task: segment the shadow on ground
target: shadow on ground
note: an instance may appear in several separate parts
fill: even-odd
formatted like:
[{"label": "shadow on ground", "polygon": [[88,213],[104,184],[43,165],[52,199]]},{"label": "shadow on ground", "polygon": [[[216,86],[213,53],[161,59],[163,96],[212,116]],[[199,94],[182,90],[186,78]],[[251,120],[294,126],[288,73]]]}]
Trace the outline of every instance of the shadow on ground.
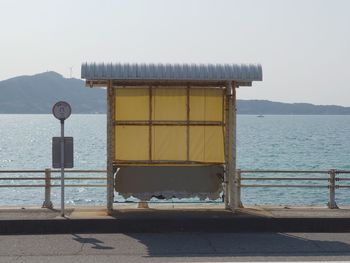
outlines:
[{"label": "shadow on ground", "polygon": [[148,257],[160,257],[164,256],[183,257],[212,257],[253,257],[262,256],[267,257],[271,256],[278,257],[291,256],[296,257],[321,256],[350,256],[350,239],[345,237],[345,241],[332,240],[332,234],[295,234],[273,233],[173,233],[169,234],[128,234],[128,236],[133,238],[146,247]]},{"label": "shadow on ground", "polygon": [[114,247],[109,246],[105,246],[103,241],[100,240],[96,238],[87,237],[83,237],[80,235],[76,234],[72,234],[72,235],[74,238],[72,239],[82,244],[83,245],[89,244],[92,245],[91,249],[107,250],[114,249]]}]

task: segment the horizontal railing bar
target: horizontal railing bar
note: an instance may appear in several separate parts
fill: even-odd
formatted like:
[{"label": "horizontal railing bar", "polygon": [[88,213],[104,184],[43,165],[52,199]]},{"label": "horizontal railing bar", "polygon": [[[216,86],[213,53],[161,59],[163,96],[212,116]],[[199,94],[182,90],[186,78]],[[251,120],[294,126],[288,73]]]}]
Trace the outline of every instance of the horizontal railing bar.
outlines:
[{"label": "horizontal railing bar", "polygon": [[[65,177],[65,180],[107,180],[107,178],[101,177]],[[59,177],[52,177],[51,180],[61,180],[61,178]]]},{"label": "horizontal railing bar", "polygon": [[13,185],[5,184],[0,184],[0,188],[7,188],[22,187],[43,187],[44,189],[45,185],[44,184],[42,185],[35,184],[27,185],[21,185],[11,184]]},{"label": "horizontal railing bar", "polygon": [[266,184],[262,185],[263,184],[259,185],[240,185],[240,187],[291,187],[300,188],[298,187],[305,188],[328,188],[328,185],[284,185],[280,184],[276,185]]},{"label": "horizontal railing bar", "polygon": [[269,177],[263,178],[265,177],[254,178],[242,177],[241,180],[286,180],[290,181],[295,180],[319,180],[326,181],[330,179],[326,178],[304,178],[306,177],[300,178],[286,178],[280,177],[272,178],[274,177]]},{"label": "horizontal railing bar", "polygon": [[45,170],[0,170],[0,173],[45,173]]},{"label": "horizontal railing bar", "polygon": [[[0,183],[0,188],[11,188],[22,187],[20,188],[29,187],[27,188],[34,187],[41,187],[45,188],[45,186],[44,184],[40,185],[36,184],[26,185],[18,185],[14,184],[12,185],[6,184],[1,185]],[[71,185],[65,185],[65,187],[105,187],[108,185],[96,184],[75,184]],[[52,187],[60,187],[60,184],[50,185]]]},{"label": "horizontal railing bar", "polygon": [[[0,173],[45,173],[45,170],[0,170]],[[106,170],[65,170],[66,173],[105,173],[108,171]],[[62,171],[55,169],[57,170],[50,170],[51,173],[58,173]]]},{"label": "horizontal railing bar", "polygon": [[[5,178],[7,177],[1,177],[0,180],[11,180],[15,181],[20,180],[45,180],[45,177],[11,177]],[[107,178],[101,177],[65,177],[65,180],[107,180]],[[51,180],[61,180],[61,178],[59,177],[52,177]]]},{"label": "horizontal railing bar", "polygon": [[[71,185],[65,184],[64,187],[107,187],[107,185],[97,184],[73,184]],[[61,185],[59,184],[55,185],[57,184],[53,185],[50,186],[52,187],[61,187]]]},{"label": "horizontal railing bar", "polygon": [[339,188],[350,188],[350,185],[337,185],[334,187]]},{"label": "horizontal railing bar", "polygon": [[314,174],[318,174],[322,173],[327,174],[329,173],[329,171],[321,170],[314,170],[316,171],[308,170],[241,170],[238,172],[243,173],[305,173]]},{"label": "horizontal railing bar", "polygon": [[[108,171],[106,170],[65,170],[65,173],[105,173]],[[62,171],[58,170],[51,170],[51,173],[59,173]]]},{"label": "horizontal railing bar", "polygon": [[336,180],[339,181],[350,181],[350,178],[338,178],[337,176]]},{"label": "horizontal railing bar", "polygon": [[1,177],[0,180],[45,180],[45,177]]},{"label": "horizontal railing bar", "polygon": [[[276,170],[237,170],[241,173],[307,173],[312,174],[321,173],[328,174],[330,170]],[[35,170],[31,169],[25,170],[0,170],[0,173],[45,173],[45,170]],[[64,171],[67,173],[105,173],[108,171],[106,170],[68,170],[70,169]],[[350,174],[350,171],[344,170],[335,170],[336,175],[337,174]],[[58,173],[61,171],[57,169],[53,169],[49,171],[52,173]],[[196,162],[185,162],[189,164],[192,163],[198,163]],[[163,163],[168,161],[163,161],[159,163]],[[157,163],[157,161],[154,162]]]}]

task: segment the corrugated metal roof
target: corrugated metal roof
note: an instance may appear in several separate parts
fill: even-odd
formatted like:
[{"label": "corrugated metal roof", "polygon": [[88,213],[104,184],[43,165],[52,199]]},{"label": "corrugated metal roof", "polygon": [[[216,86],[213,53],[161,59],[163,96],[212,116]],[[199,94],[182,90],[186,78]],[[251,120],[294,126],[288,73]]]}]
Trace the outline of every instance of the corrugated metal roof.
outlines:
[{"label": "corrugated metal roof", "polygon": [[235,81],[245,83],[262,80],[262,67],[258,64],[176,64],[131,64],[111,63],[107,64],[101,63],[84,63],[81,67],[81,78],[88,80],[166,80],[189,81]]}]

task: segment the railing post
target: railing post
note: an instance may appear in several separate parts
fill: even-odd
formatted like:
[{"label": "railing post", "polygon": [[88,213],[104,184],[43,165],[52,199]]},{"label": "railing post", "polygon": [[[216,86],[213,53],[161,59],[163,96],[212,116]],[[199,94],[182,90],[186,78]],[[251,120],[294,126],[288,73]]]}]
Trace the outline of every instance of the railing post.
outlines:
[{"label": "railing post", "polygon": [[328,185],[329,191],[329,197],[328,208],[333,209],[337,209],[338,207],[335,200],[335,196],[336,180],[336,171],[335,169],[331,169],[329,172],[329,187]]},{"label": "railing post", "polygon": [[45,199],[43,203],[42,208],[47,208],[52,209],[53,207],[53,205],[51,201],[51,170],[52,169],[49,168],[45,169]]},{"label": "railing post", "polygon": [[225,164],[224,175],[224,199],[225,209],[229,209],[230,208],[229,205],[229,180],[228,169],[227,164]]},{"label": "railing post", "polygon": [[235,207],[238,208],[242,208],[243,206],[241,200],[241,171],[242,170],[238,169],[236,171],[236,190]]}]

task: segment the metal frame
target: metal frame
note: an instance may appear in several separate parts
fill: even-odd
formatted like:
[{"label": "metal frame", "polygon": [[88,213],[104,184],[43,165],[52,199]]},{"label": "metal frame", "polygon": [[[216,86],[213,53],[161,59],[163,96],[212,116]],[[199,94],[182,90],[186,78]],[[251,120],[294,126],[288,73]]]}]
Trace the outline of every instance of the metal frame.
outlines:
[{"label": "metal frame", "polygon": [[114,189],[114,168],[113,161],[115,158],[115,131],[113,123],[115,119],[115,90],[110,80],[107,87],[107,212],[110,213],[113,211]]},{"label": "metal frame", "polygon": [[[350,188],[350,185],[337,185],[336,182],[345,181],[350,181],[350,178],[343,178],[335,177],[339,174],[350,174],[350,171],[342,170],[331,169],[327,171],[323,170],[316,170],[312,171],[308,170],[236,170],[237,186],[237,196],[236,205],[239,207],[243,207],[241,200],[241,188],[252,187],[284,188],[329,188],[329,200],[326,206],[331,209],[337,209],[338,207],[336,203],[336,189],[341,188]],[[330,176],[328,178],[320,177],[241,177],[241,173],[250,174],[257,174],[255,173],[266,174],[276,173],[283,174],[327,174]],[[326,181],[329,183],[323,185],[301,184],[241,184],[241,180],[258,181]]]},{"label": "metal frame", "polygon": [[[149,126],[149,160],[136,160],[138,161],[130,160],[121,160],[117,158],[113,158],[111,162],[112,162],[114,166],[124,166],[137,164],[140,165],[148,165],[164,164],[174,165],[172,164],[181,165],[223,165],[223,162],[206,162],[190,161],[190,126],[215,126],[224,127],[225,123],[222,121],[196,121],[190,120],[190,91],[193,86],[189,86],[175,87],[181,89],[186,89],[186,119],[181,121],[171,120],[153,120],[153,90],[159,88],[164,88],[159,86],[149,86],[149,120],[121,120],[123,121],[112,119],[114,120],[109,119],[113,126],[111,128],[115,130],[115,126]],[[186,126],[186,156],[185,160],[176,161],[172,160],[153,160],[152,155],[152,151],[153,147],[152,143],[152,126]],[[221,89],[224,93],[224,89],[221,87],[210,87],[210,89]],[[124,87],[117,87],[110,84],[113,89],[119,89]],[[114,91],[113,96],[113,103],[115,103],[115,98],[116,94]],[[115,131],[108,131],[109,132],[115,133]],[[223,98],[225,95],[223,92]],[[224,109],[224,104],[222,106]],[[116,157],[119,155],[115,155]]]},{"label": "metal frame", "polygon": [[226,126],[225,147],[226,151],[225,156],[226,160],[225,161],[226,166],[225,171],[225,181],[227,185],[225,187],[226,193],[225,198],[228,198],[225,201],[225,208],[233,211],[237,208],[235,200],[236,200],[236,177],[235,179],[236,169],[236,83],[229,81],[226,84]]},{"label": "metal frame", "polygon": [[136,161],[124,160],[117,159],[112,162],[116,166],[121,166],[140,165],[144,165],[144,166],[156,164],[169,165],[195,165],[208,166],[223,165],[223,163],[219,162],[208,162],[190,161],[184,160],[184,161],[164,160],[138,160]]},{"label": "metal frame", "polygon": [[223,122],[219,121],[194,121],[186,120],[182,121],[162,120],[128,120],[124,120],[122,121],[115,121],[112,123],[116,126],[120,125],[121,126],[223,126],[224,124]]},{"label": "metal frame", "polygon": [[[115,168],[120,167],[134,165],[196,165],[223,165],[224,163],[219,162],[198,162],[190,160],[190,126],[217,126],[226,127],[230,126],[229,130],[226,129],[225,133],[231,140],[229,160],[225,154],[225,164],[230,166],[230,174],[234,174],[233,172],[236,166],[235,161],[235,140],[232,139],[235,133],[231,132],[235,129],[235,124],[231,124],[235,121],[236,112],[234,111],[231,117],[228,110],[224,108],[226,104],[222,103],[222,113],[229,117],[229,121],[222,116],[223,121],[190,121],[190,88],[199,88],[204,86],[211,89],[219,89],[223,90],[223,103],[226,97],[230,97],[231,113],[236,104],[235,91],[233,92],[234,96],[228,96],[224,92],[227,88],[221,80],[219,86],[217,82],[208,82],[158,81],[154,82],[130,81],[119,81],[111,80],[107,82],[107,96],[108,100],[107,121],[107,160],[107,179],[107,209],[110,214],[113,210],[114,180],[114,176],[113,172]],[[141,120],[123,121],[115,120],[115,98],[116,94],[115,89],[124,87],[124,85],[145,85],[149,87],[149,120]],[[186,126],[186,160],[177,161],[171,160],[153,160],[152,155],[153,144],[152,137],[152,126]],[[123,160],[116,158],[118,156],[115,152],[115,127],[119,125],[129,126],[149,126],[149,159],[137,161]],[[186,120],[182,121],[166,120],[157,121],[152,119],[153,111],[153,90],[159,88],[164,88],[160,84],[186,89]],[[225,171],[225,181],[224,185],[226,210],[229,208],[229,196],[234,196],[235,188],[234,176],[230,175],[231,187],[228,186],[228,175]],[[230,209],[234,209],[234,204],[231,199]],[[227,139],[224,138],[225,149]],[[231,86],[232,90],[232,82],[228,82]],[[103,85],[105,82],[101,82]]]},{"label": "metal frame", "polygon": [[[153,111],[153,90],[161,87],[151,85],[147,82],[149,86],[149,120],[141,120],[123,121],[115,120],[115,88],[123,88],[123,86],[115,86],[116,82],[120,85],[130,85],[130,82],[124,83],[113,81],[108,81],[108,94],[107,129],[108,159],[107,163],[108,167],[107,196],[107,208],[110,213],[113,208],[113,194],[114,192],[113,167],[119,167],[133,165],[189,165],[226,165],[224,184],[225,200],[225,209],[235,210],[235,179],[234,172],[236,168],[236,103],[236,83],[229,81],[224,84],[221,81],[219,86],[212,87],[218,83],[210,83],[206,82],[207,87],[213,89],[220,89],[227,92],[223,93],[222,114],[223,121],[190,121],[190,88],[198,88],[205,83],[199,82],[188,82],[186,86],[176,87],[186,89],[186,120],[182,121],[166,120],[157,121],[152,119]],[[190,142],[190,126],[219,126],[223,127],[224,135],[224,140],[225,158],[224,163],[210,162],[199,162],[191,161],[189,156]],[[149,126],[149,159],[137,161],[121,160],[116,158],[114,141],[115,129],[117,125],[132,126]],[[152,126],[186,126],[186,160],[177,161],[171,160],[163,160],[161,161],[152,159]],[[143,82],[131,82],[131,84],[139,85]],[[172,82],[166,82],[167,85],[171,84],[179,84]],[[181,82],[182,86],[185,83]],[[159,84],[159,82],[154,83]]]},{"label": "metal frame", "polygon": [[[225,201],[225,208],[235,209],[235,198],[236,142],[236,93],[235,88],[239,86],[251,86],[253,81],[262,81],[262,69],[261,65],[215,64],[204,65],[188,64],[122,64],[118,63],[114,64],[110,63],[106,64],[84,63],[81,68],[81,74],[82,78],[86,79],[86,86],[93,87],[107,87],[108,108],[107,113],[107,168],[108,172],[107,177],[107,206],[109,213],[113,208],[113,169],[117,167],[130,164],[137,165],[149,163],[163,165],[168,164],[191,165],[216,165],[212,163],[191,162],[190,157],[190,126],[195,125],[207,126],[211,125],[223,127],[224,138],[225,160],[219,165],[225,165],[225,177],[224,181]],[[141,86],[150,86],[150,117],[149,121],[140,121],[124,122],[114,121],[115,112],[114,87],[126,87],[131,88]],[[140,125],[149,126],[149,160],[138,162],[128,162],[121,160],[116,160],[114,140],[116,125]],[[166,125],[186,126],[186,160],[178,162],[172,160],[160,162],[152,160],[152,127],[158,125]],[[191,88],[198,88],[200,87],[226,89],[226,97],[223,95],[223,101],[226,102],[225,110],[223,105],[223,115],[225,112],[226,119],[216,123],[204,122],[195,123],[189,119],[190,108],[189,93]],[[167,121],[152,121],[152,89],[160,87],[168,87],[187,88],[187,114],[186,121],[181,122]]]},{"label": "metal frame", "polygon": [[[115,79],[107,80],[95,79],[90,79],[85,81],[85,86],[90,88],[95,87],[106,87],[111,80],[112,82],[112,86],[124,87],[133,88],[137,88],[138,86],[169,87],[181,87],[185,88],[188,86],[195,88],[200,88],[204,87],[211,88],[216,88],[225,87],[227,80],[223,81],[215,81],[210,80],[206,81],[182,81],[160,80],[113,80]],[[252,86],[252,82],[242,82],[236,81],[237,86]]]},{"label": "metal frame", "polygon": [[[153,145],[152,138],[153,134],[152,133],[152,126],[154,125],[152,121],[153,109],[153,90],[152,86],[149,86],[149,124],[148,122],[149,130],[149,160],[150,162],[153,158],[152,157],[152,143]],[[115,120],[114,123],[115,125],[119,125]]]},{"label": "metal frame", "polygon": [[186,91],[186,160],[189,161],[190,161],[190,127],[191,125],[194,126],[190,123],[194,123],[190,121],[190,86],[187,86]]},{"label": "metal frame", "polygon": [[[329,170],[248,170],[236,170],[236,198],[235,200],[236,208],[243,207],[241,200],[241,189],[251,187],[287,188],[325,188],[329,189],[329,201],[327,204],[328,208],[333,209],[338,208],[336,201],[336,189],[350,189],[350,184],[341,184],[341,182],[350,182],[350,178],[336,176],[340,174],[349,175],[350,171],[348,170],[340,170],[333,169]],[[49,168],[42,170],[0,170],[0,174],[25,174],[38,173],[43,174],[46,176],[14,177],[0,177],[0,182],[7,181],[44,181],[44,184],[12,184],[6,184],[0,183],[0,188],[45,188],[44,201],[42,207],[45,208],[53,208],[51,200],[51,187],[60,187],[60,183],[56,184],[52,184],[52,181],[61,181],[59,176],[52,177],[52,174],[56,173],[60,173],[60,170],[53,170]],[[289,174],[319,174],[328,175],[328,177],[246,177],[242,177],[242,174],[272,174],[270,173]],[[309,181],[328,182],[325,184],[313,185],[309,183],[305,184],[242,184],[242,181]],[[94,180],[107,181],[107,177],[85,176],[67,176],[64,180],[71,181],[81,181]],[[82,173],[87,174],[106,173],[106,170],[66,170],[66,174],[73,173]],[[85,184],[78,183],[65,185],[67,187],[106,187],[106,183],[96,184]]]},{"label": "metal frame", "polygon": [[[41,207],[51,209],[53,208],[53,204],[51,200],[51,187],[61,187],[61,184],[52,184],[53,181],[61,181],[61,177],[52,177],[52,173],[60,173],[60,170],[52,170],[51,168],[47,168],[44,170],[0,170],[0,174],[11,174],[16,173],[20,174],[25,173],[25,174],[32,173],[43,173],[46,175],[43,177],[32,177],[34,176],[26,177],[0,177],[0,181],[40,181],[44,180],[44,184],[0,184],[0,188],[36,188],[41,187],[45,189],[44,194],[44,201]],[[90,177],[85,176],[79,177],[65,177],[65,180],[72,181],[76,181],[99,180],[106,181],[106,177]],[[107,185],[106,183],[100,184],[83,184],[65,184],[65,187],[106,187]],[[102,173],[106,174],[106,170],[66,170],[65,173]]]},{"label": "metal frame", "polygon": [[229,175],[230,174],[229,161],[230,156],[229,153],[229,149],[230,119],[229,114],[230,106],[230,100],[229,95],[231,91],[229,88],[226,88],[225,105],[225,118],[224,147],[225,156],[224,183],[224,195],[225,209],[229,209],[230,207],[229,200],[230,196]]}]

